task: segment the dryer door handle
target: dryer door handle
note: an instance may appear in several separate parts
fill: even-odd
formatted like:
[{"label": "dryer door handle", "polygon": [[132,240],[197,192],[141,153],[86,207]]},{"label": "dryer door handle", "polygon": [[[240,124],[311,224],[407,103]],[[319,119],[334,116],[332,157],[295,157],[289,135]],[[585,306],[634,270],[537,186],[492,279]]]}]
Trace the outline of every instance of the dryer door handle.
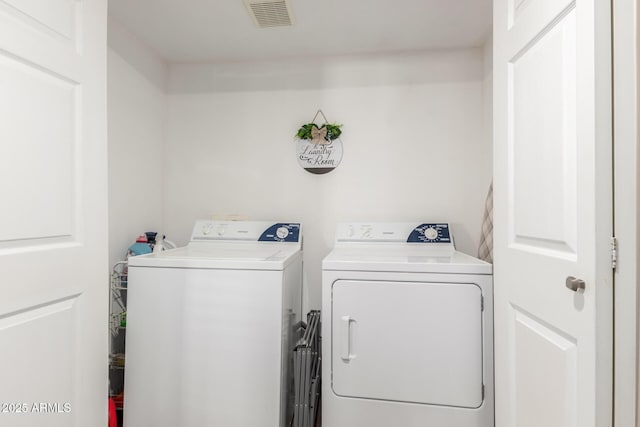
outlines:
[{"label": "dryer door handle", "polygon": [[341,346],[340,351],[341,359],[347,362],[356,357],[352,353],[352,338],[351,333],[352,325],[355,325],[355,322],[349,315],[341,317],[341,325],[340,329],[341,339]]}]

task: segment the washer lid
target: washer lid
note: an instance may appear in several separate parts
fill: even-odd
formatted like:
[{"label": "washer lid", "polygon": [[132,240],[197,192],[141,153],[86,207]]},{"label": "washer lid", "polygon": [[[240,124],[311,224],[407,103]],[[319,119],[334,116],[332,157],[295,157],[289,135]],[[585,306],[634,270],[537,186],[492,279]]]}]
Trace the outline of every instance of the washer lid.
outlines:
[{"label": "washer lid", "polygon": [[230,242],[192,242],[185,247],[129,258],[129,267],[156,267],[181,268],[230,269],[263,270],[282,270],[301,255],[299,244],[284,243],[274,244],[259,242]]},{"label": "washer lid", "polygon": [[274,221],[220,221],[198,220],[194,226],[189,244],[185,247],[129,258],[128,265],[132,267],[200,268],[220,269],[283,270],[289,263],[301,256],[301,245],[302,237],[300,224]]}]

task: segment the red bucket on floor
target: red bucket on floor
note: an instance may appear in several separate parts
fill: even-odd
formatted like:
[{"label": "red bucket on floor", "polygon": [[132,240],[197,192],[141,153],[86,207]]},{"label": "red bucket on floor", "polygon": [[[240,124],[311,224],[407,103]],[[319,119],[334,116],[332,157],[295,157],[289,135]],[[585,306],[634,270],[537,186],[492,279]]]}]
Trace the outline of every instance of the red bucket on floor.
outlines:
[{"label": "red bucket on floor", "polygon": [[117,427],[117,419],[116,406],[115,402],[113,398],[109,398],[108,405],[108,427]]}]

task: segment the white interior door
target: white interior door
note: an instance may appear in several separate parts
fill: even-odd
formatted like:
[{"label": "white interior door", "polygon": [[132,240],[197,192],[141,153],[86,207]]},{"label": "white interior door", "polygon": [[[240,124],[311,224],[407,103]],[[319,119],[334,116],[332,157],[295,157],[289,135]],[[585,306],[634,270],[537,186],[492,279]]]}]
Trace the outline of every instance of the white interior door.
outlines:
[{"label": "white interior door", "polygon": [[107,380],[107,262],[106,77],[106,0],[0,0],[0,367],[0,426],[106,426]]},{"label": "white interior door", "polygon": [[[605,0],[494,0],[494,148],[495,332],[496,423],[497,427],[586,427],[611,425],[612,389],[612,277],[609,246],[612,230],[611,157],[611,51],[610,2]],[[569,275],[584,280],[585,289],[574,291],[565,286]]]}]

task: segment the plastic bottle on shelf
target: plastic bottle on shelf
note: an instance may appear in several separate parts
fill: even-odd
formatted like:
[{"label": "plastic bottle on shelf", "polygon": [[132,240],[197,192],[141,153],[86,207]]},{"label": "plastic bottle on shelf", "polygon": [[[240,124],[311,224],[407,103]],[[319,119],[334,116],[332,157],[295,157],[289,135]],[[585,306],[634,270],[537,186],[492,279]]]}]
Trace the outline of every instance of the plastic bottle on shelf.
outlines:
[{"label": "plastic bottle on shelf", "polygon": [[161,252],[165,249],[164,244],[164,242],[165,236],[163,235],[158,238],[157,238],[153,249],[153,253],[157,253],[156,254]]}]

